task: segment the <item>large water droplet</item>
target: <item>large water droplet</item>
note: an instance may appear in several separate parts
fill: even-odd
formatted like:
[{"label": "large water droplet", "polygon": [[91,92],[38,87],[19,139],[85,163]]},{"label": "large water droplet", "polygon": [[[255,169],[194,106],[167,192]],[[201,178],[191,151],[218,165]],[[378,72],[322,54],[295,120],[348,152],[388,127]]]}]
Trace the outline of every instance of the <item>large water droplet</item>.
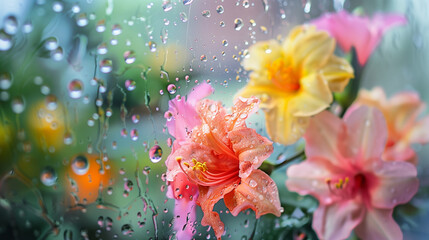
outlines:
[{"label": "large water droplet", "polygon": [[11,87],[12,83],[12,78],[10,74],[8,73],[0,73],[0,89],[5,90],[9,89]]},{"label": "large water droplet", "polygon": [[162,158],[162,153],[163,153],[162,149],[159,145],[155,145],[149,150],[149,154],[150,160],[154,163],[155,163],[159,162]]},{"label": "large water droplet", "polygon": [[18,24],[17,20],[15,16],[8,16],[4,21],[4,31],[8,34],[13,35],[17,33],[18,29]]},{"label": "large water droplet", "polygon": [[249,181],[249,186],[253,188],[257,186],[257,182],[252,179],[252,180]]},{"label": "large water droplet", "polygon": [[42,183],[46,186],[51,186],[55,184],[57,179],[57,175],[55,171],[52,167],[48,166],[49,167],[45,167],[43,171],[41,172],[40,179]]},{"label": "large water droplet", "polygon": [[56,49],[59,45],[58,46],[58,42],[57,38],[53,37],[48,37],[45,41],[44,45],[47,50],[52,51]]},{"label": "large water droplet", "polygon": [[13,99],[11,102],[12,111],[17,114],[21,114],[25,109],[25,102],[23,98],[24,97],[18,96],[14,98]]},{"label": "large water droplet", "polygon": [[9,50],[12,46],[12,37],[8,34],[2,30],[0,30],[0,51],[5,51]]},{"label": "large water droplet", "polygon": [[177,89],[176,85],[174,84],[169,84],[167,87],[168,92],[171,94],[175,94]]},{"label": "large water droplet", "polygon": [[216,8],[217,13],[221,14],[224,13],[224,7],[222,5],[218,5]]},{"label": "large water droplet", "polygon": [[79,155],[75,157],[72,162],[72,171],[78,175],[83,175],[87,173],[89,169],[89,162],[85,155]]},{"label": "large water droplet", "polygon": [[236,31],[242,30],[241,29],[244,25],[243,20],[240,18],[236,18],[234,21],[234,27]]},{"label": "large water droplet", "polygon": [[112,64],[113,66],[112,60],[108,59],[104,59],[102,60],[101,61],[99,67],[101,72],[104,73],[110,73],[112,70]]},{"label": "large water droplet", "polygon": [[126,51],[124,54],[124,60],[126,64],[131,64],[135,62],[136,58],[136,53],[135,55],[134,51],[130,50],[131,51]]},{"label": "large water droplet", "polygon": [[83,93],[83,89],[84,85],[83,85],[82,81],[78,80],[79,79],[75,79],[71,81],[68,86],[69,96],[74,99],[77,99],[81,97]]}]

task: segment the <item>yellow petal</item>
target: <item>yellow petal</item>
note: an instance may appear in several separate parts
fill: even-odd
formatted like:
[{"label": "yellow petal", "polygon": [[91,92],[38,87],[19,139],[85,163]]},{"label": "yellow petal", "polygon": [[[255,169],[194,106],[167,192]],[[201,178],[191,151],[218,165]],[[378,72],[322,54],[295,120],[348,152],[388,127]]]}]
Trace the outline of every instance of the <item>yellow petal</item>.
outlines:
[{"label": "yellow petal", "polygon": [[265,71],[266,65],[272,63],[276,59],[282,56],[281,46],[278,41],[274,40],[265,41],[259,42],[253,45],[249,49],[249,55],[245,57],[242,63],[243,67],[247,70],[253,70],[254,72]]},{"label": "yellow petal", "polygon": [[350,79],[354,77],[354,73],[353,69],[349,63],[345,59],[332,55],[329,59],[327,63],[321,70],[325,80],[327,81],[330,89],[334,92],[342,92],[348,83]]},{"label": "yellow petal", "polygon": [[272,84],[259,84],[254,78],[247,86],[239,91],[233,98],[241,97],[248,98],[254,96],[260,99],[260,107],[264,109],[268,108],[272,108],[275,103],[276,105],[276,99],[288,98],[292,94],[282,90],[278,88]]},{"label": "yellow petal", "polygon": [[322,111],[327,108],[333,99],[332,94],[327,84],[324,80],[320,74],[311,74],[301,79],[301,88],[298,93],[291,98],[288,105],[289,111],[293,116],[300,117],[306,117],[314,115]]},{"label": "yellow petal", "polygon": [[304,117],[296,117],[292,116],[288,110],[288,98],[282,98],[280,99],[273,99],[274,104],[273,105],[274,107],[266,110],[265,114],[267,133],[273,141],[286,145],[289,145],[294,143],[304,134],[310,118]]}]

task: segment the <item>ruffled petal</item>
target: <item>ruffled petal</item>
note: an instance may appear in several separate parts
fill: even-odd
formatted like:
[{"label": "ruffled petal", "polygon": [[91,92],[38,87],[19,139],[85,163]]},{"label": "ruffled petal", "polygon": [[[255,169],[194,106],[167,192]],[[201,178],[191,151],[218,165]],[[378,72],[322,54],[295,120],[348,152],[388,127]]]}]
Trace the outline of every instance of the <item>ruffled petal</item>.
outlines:
[{"label": "ruffled petal", "polygon": [[251,70],[255,72],[266,72],[266,65],[271,63],[278,58],[282,57],[282,53],[281,46],[278,41],[274,40],[265,41],[259,42],[253,45],[249,49],[249,55],[245,57],[242,63],[243,67],[247,70]]},{"label": "ruffled petal", "polygon": [[200,205],[204,214],[201,223],[204,226],[210,225],[213,229],[217,238],[220,240],[225,230],[223,222],[221,221],[218,213],[213,211],[213,207],[218,201],[224,197],[224,195],[234,190],[235,186],[239,184],[239,180],[228,183],[216,186],[207,187],[199,186],[199,196],[197,202],[198,205]]},{"label": "ruffled petal", "polygon": [[327,179],[335,178],[337,176],[342,176],[345,172],[345,171],[326,159],[322,158],[308,158],[308,159],[298,164],[293,165],[288,168],[286,185],[289,190],[299,193],[301,195],[305,195],[310,194],[319,200],[320,204],[330,204],[340,199],[340,198],[331,191],[327,182]]},{"label": "ruffled petal", "polygon": [[325,66],[323,66],[321,70],[323,77],[327,82],[331,91],[336,92],[342,92],[349,82],[349,78],[350,79],[354,77],[354,71],[350,64],[344,59],[336,56],[332,55]]},{"label": "ruffled petal", "polygon": [[307,158],[323,158],[327,160],[332,162],[333,165],[338,164],[341,159],[342,151],[340,150],[346,151],[347,146],[345,142],[347,138],[347,131],[346,126],[342,120],[327,110],[319,114],[313,118],[311,120],[306,133],[304,137],[306,141],[306,146],[305,150]]},{"label": "ruffled petal", "polygon": [[403,235],[401,230],[397,224],[392,217],[393,209],[378,209],[374,208],[374,209],[368,211],[362,222],[356,227],[355,232],[359,238],[363,239],[374,240],[392,240],[403,239]]},{"label": "ruffled petal", "polygon": [[295,117],[289,112],[288,107],[288,99],[276,99],[274,107],[269,109],[265,109],[265,114],[267,133],[273,141],[286,145],[294,144],[304,134],[306,129],[308,125],[309,117]]},{"label": "ruffled petal", "polygon": [[348,129],[348,142],[349,148],[354,159],[360,159],[364,161],[374,158],[380,158],[385,148],[387,136],[387,129],[385,120],[382,113],[378,110],[374,108],[370,108],[365,106],[361,106],[351,111],[346,112],[344,119]]},{"label": "ruffled petal", "polygon": [[214,88],[209,84],[204,82],[194,87],[192,90],[188,95],[186,100],[190,105],[195,106],[198,101],[210,95],[214,92]]},{"label": "ruffled petal", "polygon": [[260,107],[264,109],[269,109],[277,106],[276,99],[287,98],[293,95],[284,91],[277,87],[273,84],[257,84],[255,80],[250,80],[247,86],[239,91],[233,98],[244,97],[258,97],[260,100]]},{"label": "ruffled petal", "polygon": [[429,116],[428,116],[426,117],[425,117],[416,123],[412,128],[408,136],[409,141],[413,143],[416,143],[425,144],[429,142]]},{"label": "ruffled petal", "polygon": [[246,179],[242,179],[241,184],[233,191],[225,195],[224,200],[225,204],[228,208],[233,216],[237,216],[242,211],[249,208],[255,211],[256,218],[258,218],[262,215],[271,213],[279,217],[281,214],[281,209],[278,191],[276,184],[267,174],[260,170],[254,170]]},{"label": "ruffled petal", "polygon": [[335,204],[327,205],[320,205],[314,213],[312,226],[315,231],[320,239],[329,240],[342,240],[348,238],[352,231],[362,220],[364,216],[366,211],[364,207],[362,207],[362,203],[352,200],[341,202]]},{"label": "ruffled petal", "polygon": [[169,101],[169,111],[172,115],[172,117],[167,119],[166,126],[167,124],[168,131],[170,135],[176,138],[176,140],[180,142],[185,140],[188,134],[192,129],[194,127],[202,123],[194,107],[188,103],[184,100],[173,99]]},{"label": "ruffled petal", "polygon": [[406,162],[391,162],[379,161],[369,165],[370,169],[375,175],[377,179],[376,185],[370,188],[371,203],[373,207],[380,208],[391,209],[397,205],[408,202],[418,190],[418,186],[417,171],[415,166]]},{"label": "ruffled petal", "polygon": [[305,117],[312,116],[322,111],[327,108],[333,99],[332,94],[327,84],[324,80],[321,75],[317,74],[311,74],[301,79],[300,84],[301,84],[301,88],[297,94],[290,98],[288,105],[289,111],[293,116],[300,117]]},{"label": "ruffled petal", "polygon": [[245,178],[249,176],[253,170],[257,169],[262,163],[266,159],[270,156],[273,150],[272,142],[266,138],[258,134],[254,129],[246,128],[243,128],[234,130],[228,133],[228,137],[231,141],[234,152],[239,158],[239,162],[240,170],[239,174],[240,178]]},{"label": "ruffled petal", "polygon": [[239,97],[235,99],[234,100],[234,105],[232,108],[232,113],[227,116],[226,117],[226,123],[228,130],[229,131],[230,131],[236,128],[246,127],[245,122],[246,119],[252,114],[258,110],[259,104],[259,99],[258,99],[254,97],[247,98]]}]

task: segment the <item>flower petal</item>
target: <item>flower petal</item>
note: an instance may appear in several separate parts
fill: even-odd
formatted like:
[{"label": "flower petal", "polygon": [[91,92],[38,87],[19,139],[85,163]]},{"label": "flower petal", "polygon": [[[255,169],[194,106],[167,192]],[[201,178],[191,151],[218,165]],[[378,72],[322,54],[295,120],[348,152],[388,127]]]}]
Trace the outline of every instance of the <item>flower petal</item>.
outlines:
[{"label": "flower petal", "polygon": [[317,158],[323,158],[327,160],[332,162],[333,165],[338,164],[341,158],[341,149],[345,149],[348,145],[343,145],[347,137],[347,131],[346,126],[342,120],[330,112],[329,111],[325,111],[312,118],[304,136],[306,142],[306,146],[305,151],[308,158],[316,157]]},{"label": "flower petal", "polygon": [[174,226],[173,228],[176,232],[176,237],[178,240],[185,239],[191,239],[194,234],[195,227],[193,223],[196,221],[196,196],[193,200],[181,199],[176,199],[175,201],[174,216],[176,216],[174,222]]},{"label": "flower petal", "polygon": [[188,135],[188,131],[191,131],[194,126],[200,125],[201,121],[194,107],[185,101],[181,100],[174,99],[169,101],[169,110],[172,114],[172,118],[166,122],[167,127],[170,135],[176,138],[176,140],[180,142],[185,140],[186,136]]},{"label": "flower petal", "polygon": [[415,143],[425,144],[429,142],[429,116],[427,116],[416,123],[411,130],[408,137],[410,142]]},{"label": "flower petal", "polygon": [[233,130],[227,134],[230,140],[235,154],[239,156],[240,166],[240,170],[239,174],[240,178],[245,178],[249,176],[253,170],[257,169],[262,163],[266,159],[270,156],[273,150],[272,142],[266,138],[258,134],[254,129],[246,128],[240,128],[242,129]]},{"label": "flower petal", "polygon": [[349,78],[350,79],[354,77],[354,73],[353,69],[349,63],[345,59],[332,55],[325,66],[323,66],[321,70],[323,77],[327,82],[331,91],[334,92],[342,92],[349,82]]},{"label": "flower petal", "polygon": [[403,239],[403,235],[401,230],[397,224],[392,217],[393,209],[378,209],[374,208],[374,209],[368,211],[362,222],[356,227],[355,232],[361,239],[376,240],[383,239],[390,240]]},{"label": "flower petal", "polygon": [[246,127],[245,122],[246,119],[252,114],[258,110],[260,100],[254,97],[247,98],[239,97],[235,99],[234,100],[234,105],[232,108],[232,113],[227,116],[225,120],[227,121],[226,124],[229,132],[235,128]]},{"label": "flower petal", "polygon": [[378,179],[376,186],[375,186],[370,189],[371,203],[374,207],[379,208],[391,209],[397,205],[408,202],[418,190],[418,183],[416,167],[410,163],[404,162],[391,162],[379,161],[370,165],[372,171]]},{"label": "flower petal", "polygon": [[333,240],[340,240],[348,238],[352,231],[362,220],[365,214],[366,209],[362,207],[362,203],[357,201],[350,200],[328,205],[320,205],[314,213],[313,218],[313,222],[312,226],[315,231],[320,239]]},{"label": "flower petal", "polygon": [[301,88],[297,94],[290,98],[288,105],[289,111],[293,116],[300,117],[305,117],[312,116],[322,111],[327,108],[333,99],[332,94],[327,84],[324,80],[321,75],[317,74],[311,74],[301,79],[300,84],[301,84]]},{"label": "flower petal", "polygon": [[194,87],[192,90],[188,95],[186,100],[190,105],[195,106],[196,106],[196,102],[208,96],[214,92],[214,88],[209,84],[204,82]]},{"label": "flower petal", "polygon": [[387,137],[387,131],[385,119],[380,111],[374,108],[370,108],[365,106],[361,106],[350,111],[346,112],[344,119],[348,129],[349,148],[351,151],[351,155],[356,159],[368,160],[374,158],[380,158],[384,150]]},{"label": "flower petal", "polygon": [[218,201],[224,197],[224,195],[234,190],[234,186],[238,184],[239,180],[228,183],[216,186],[207,187],[199,186],[199,196],[197,202],[197,204],[201,206],[204,215],[200,223],[204,226],[210,225],[213,229],[217,238],[220,239],[225,230],[223,222],[221,221],[218,213],[213,211],[214,206]]},{"label": "flower petal", "polygon": [[267,174],[260,170],[254,170],[247,179],[242,179],[241,184],[233,191],[225,195],[224,200],[225,204],[228,208],[233,216],[237,216],[242,211],[249,208],[254,209],[257,218],[264,214],[271,213],[279,217],[281,214],[281,209],[278,191],[276,184]]},{"label": "flower petal", "polygon": [[253,45],[249,49],[249,55],[245,57],[242,63],[243,67],[247,70],[251,70],[255,72],[265,72],[266,70],[265,68],[267,64],[271,64],[274,60],[281,57],[282,53],[281,46],[278,41],[274,40],[265,41],[259,42]]}]

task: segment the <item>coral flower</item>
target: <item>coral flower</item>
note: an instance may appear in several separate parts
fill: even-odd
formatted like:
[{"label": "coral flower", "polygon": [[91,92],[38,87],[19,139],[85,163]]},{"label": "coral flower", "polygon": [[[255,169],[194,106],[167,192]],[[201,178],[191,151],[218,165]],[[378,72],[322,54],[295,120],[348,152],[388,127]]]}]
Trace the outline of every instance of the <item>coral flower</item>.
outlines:
[{"label": "coral flower", "polygon": [[267,132],[274,141],[284,144],[292,144],[303,135],[308,124],[308,117],[316,114],[327,108],[332,101],[332,91],[341,92],[353,75],[353,70],[347,61],[334,55],[335,40],[323,31],[317,31],[314,26],[298,26],[292,30],[286,40],[282,43],[272,40],[255,44],[249,50],[249,57],[244,59],[242,64],[246,70],[252,71],[248,85],[236,95],[246,97],[255,96],[261,99],[261,106],[265,111]]},{"label": "coral flower", "polygon": [[[255,212],[257,218],[264,214],[271,213],[280,216],[281,210],[277,187],[272,179],[262,171],[257,169],[262,163],[273,151],[272,142],[256,133],[256,131],[247,127],[244,120],[258,108],[259,100],[255,98],[239,98],[235,101],[230,114],[222,107],[221,103],[205,99],[198,102],[196,108],[202,123],[193,128],[190,139],[183,143],[169,156],[167,166],[170,166],[170,162],[176,161],[182,173],[186,174],[189,179],[198,186],[199,193],[197,204],[201,206],[204,216],[202,220],[202,225],[209,225],[213,228],[219,240],[224,231],[224,225],[221,221],[218,213],[213,211],[214,205],[223,198],[226,206],[234,216],[245,209],[252,208]],[[167,180],[172,181],[178,174],[177,170],[168,167]]]},{"label": "coral flower", "polygon": [[370,91],[366,90],[361,90],[352,108],[362,105],[372,106],[378,108],[383,114],[386,119],[388,132],[388,138],[385,150],[383,156],[384,160],[404,161],[408,161],[413,163],[417,163],[417,157],[415,152],[410,145],[414,143],[424,144],[429,142],[429,115],[421,119],[417,119],[419,115],[424,109],[425,105],[420,99],[419,95],[414,92],[402,92],[395,95],[388,100],[382,88],[377,87]]},{"label": "coral flower", "polygon": [[[174,212],[176,217],[173,228],[176,232],[176,237],[178,240],[189,239],[193,236],[193,223],[196,219],[196,212],[195,207],[198,194],[198,187],[188,179],[186,175],[181,170],[178,162],[169,158],[166,162],[170,175],[175,175],[169,181],[167,196],[168,197],[175,200],[175,208]],[[196,126],[201,124],[201,120],[195,108],[198,101],[211,94],[214,90],[209,84],[204,83],[197,86],[187,95],[187,99],[174,99],[169,101],[169,109],[164,116],[167,118],[167,127],[171,136],[175,137],[173,144],[172,154],[176,149],[180,147],[182,143],[189,139],[191,130]]]},{"label": "coral flower", "polygon": [[369,57],[380,41],[385,32],[390,28],[396,25],[404,25],[407,21],[404,16],[396,14],[375,14],[371,19],[367,17],[362,17],[350,14],[345,11],[341,11],[333,14],[326,14],[312,22],[312,24],[316,25],[318,29],[325,30],[331,34],[337,41],[343,50],[347,52],[350,51],[352,46],[356,49],[358,60],[361,65],[364,65]]},{"label": "coral flower", "polygon": [[313,227],[320,238],[332,240],[339,239],[346,239],[354,228],[356,234],[362,239],[376,240],[385,239],[402,239],[402,233],[399,227],[392,217],[393,208],[397,205],[408,202],[418,189],[417,171],[414,165],[406,162],[388,162],[381,159],[387,137],[387,131],[385,121],[381,112],[376,109],[362,106],[348,113],[344,121],[327,111],[320,114],[311,121],[304,137],[306,141],[306,147],[305,151],[308,159],[301,163],[290,167],[287,171],[288,179],[286,183],[288,188],[301,194],[311,194],[319,200],[319,206],[313,216]]}]

